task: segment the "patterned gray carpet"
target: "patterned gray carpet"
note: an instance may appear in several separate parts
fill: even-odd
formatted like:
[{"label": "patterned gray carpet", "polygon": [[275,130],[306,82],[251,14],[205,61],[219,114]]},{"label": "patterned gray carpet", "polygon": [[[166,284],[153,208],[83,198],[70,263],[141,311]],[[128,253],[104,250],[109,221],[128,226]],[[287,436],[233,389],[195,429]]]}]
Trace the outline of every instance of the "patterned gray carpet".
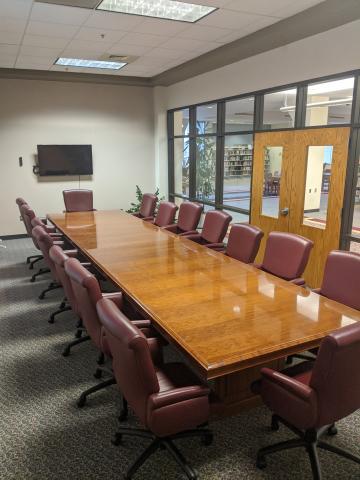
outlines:
[{"label": "patterned gray carpet", "polygon": [[[96,351],[89,343],[78,346],[68,358],[60,356],[64,344],[72,338],[75,324],[71,311],[59,316],[53,326],[47,322],[48,316],[58,305],[62,296],[59,290],[51,292],[42,302],[36,297],[48,281],[44,278],[33,284],[29,282],[30,273],[24,262],[26,256],[35,253],[28,239],[5,241],[6,249],[0,249],[0,339],[1,343],[0,382],[0,480],[91,479],[118,480],[146,445],[146,441],[127,438],[121,447],[112,447],[110,440],[118,425],[119,397],[115,386],[91,396],[86,406],[81,410],[76,407],[76,400],[81,391],[97,383],[92,374],[95,369]],[[268,428],[270,414],[262,407],[233,418],[213,423],[214,443],[209,447],[202,447],[196,439],[177,442],[182,451],[198,472],[200,479],[218,480],[241,479],[285,479],[300,480],[312,478],[307,456],[303,450],[286,451],[272,456],[265,471],[258,471],[253,464],[258,447],[293,437],[284,427],[278,432],[270,432]],[[165,452],[158,452],[139,470],[136,479],[162,479],[171,480],[184,478],[181,472]],[[360,479],[360,466],[320,450],[324,479]],[[356,414],[338,423],[339,434],[331,441],[360,455],[360,414]],[[136,424],[135,418],[131,416],[128,424]]]}]

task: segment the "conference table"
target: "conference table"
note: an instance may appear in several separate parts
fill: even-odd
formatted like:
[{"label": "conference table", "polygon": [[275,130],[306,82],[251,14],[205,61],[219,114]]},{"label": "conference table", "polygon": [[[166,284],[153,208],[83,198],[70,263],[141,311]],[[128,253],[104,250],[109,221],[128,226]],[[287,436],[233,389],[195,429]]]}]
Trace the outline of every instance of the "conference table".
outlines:
[{"label": "conference table", "polygon": [[173,234],[122,211],[95,211],[47,215],[51,222],[107,277],[152,321],[154,326],[183,357],[200,378],[209,383],[212,390],[212,415],[217,416],[232,415],[259,404],[259,397],[253,395],[250,389],[251,382],[260,376],[260,369],[265,366],[281,369],[287,356],[319,345],[322,338],[330,332],[360,320],[360,312],[276,277],[191,241]]}]

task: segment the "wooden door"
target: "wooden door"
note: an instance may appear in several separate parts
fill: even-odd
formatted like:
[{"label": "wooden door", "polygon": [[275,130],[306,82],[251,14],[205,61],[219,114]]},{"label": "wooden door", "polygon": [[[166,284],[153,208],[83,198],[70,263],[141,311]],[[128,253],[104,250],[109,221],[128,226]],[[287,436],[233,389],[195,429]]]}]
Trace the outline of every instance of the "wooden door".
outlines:
[{"label": "wooden door", "polygon": [[[341,221],[350,129],[346,127],[325,128],[280,132],[259,133],[255,135],[251,223],[259,226],[266,233],[257,260],[261,262],[268,233],[273,230],[287,231],[301,235],[312,240],[314,245],[304,277],[310,287],[317,287],[321,285],[324,267],[327,256],[330,251],[339,247]],[[282,167],[280,184],[279,207],[276,215],[272,209],[272,217],[261,214],[268,194],[264,180],[266,173],[266,151],[275,146],[282,147]]]}]

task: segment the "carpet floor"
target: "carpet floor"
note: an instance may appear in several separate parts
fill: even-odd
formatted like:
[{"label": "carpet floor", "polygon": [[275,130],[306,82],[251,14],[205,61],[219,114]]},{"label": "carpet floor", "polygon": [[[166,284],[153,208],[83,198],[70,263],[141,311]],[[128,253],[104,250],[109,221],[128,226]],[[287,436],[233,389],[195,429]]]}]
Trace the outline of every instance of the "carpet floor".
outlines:
[{"label": "carpet floor", "polygon": [[[40,277],[36,283],[29,283],[30,273],[24,259],[35,252],[29,239],[3,241],[7,249],[0,248],[0,449],[0,480],[43,480],[47,479],[86,480],[96,479],[117,480],[121,478],[127,467],[147,445],[147,440],[125,438],[122,446],[114,447],[110,441],[118,426],[117,416],[120,408],[119,395],[115,386],[92,395],[84,409],[77,409],[76,401],[81,391],[97,383],[93,376],[96,365],[97,353],[90,343],[79,345],[67,359],[60,355],[64,345],[73,338],[75,319],[70,311],[57,317],[55,324],[48,324],[48,317],[60,302],[63,293],[59,290],[51,292],[42,302],[37,296],[50,280]],[[255,468],[256,451],[262,446],[291,438],[293,434],[283,427],[277,432],[269,431],[270,414],[264,406],[249,412],[213,423],[214,441],[210,447],[203,447],[196,438],[176,442],[201,479],[214,480],[244,479],[248,480],[273,479],[303,480],[313,478],[305,450],[297,449],[275,454],[268,458],[268,466],[263,472]],[[183,475],[166,451],[160,451],[150,458],[137,473],[134,479],[184,479]],[[330,453],[319,451],[324,479],[360,479],[360,466]],[[360,414],[356,413],[338,423],[339,434],[328,441],[360,455]],[[127,424],[137,425],[135,417],[131,414]]]}]

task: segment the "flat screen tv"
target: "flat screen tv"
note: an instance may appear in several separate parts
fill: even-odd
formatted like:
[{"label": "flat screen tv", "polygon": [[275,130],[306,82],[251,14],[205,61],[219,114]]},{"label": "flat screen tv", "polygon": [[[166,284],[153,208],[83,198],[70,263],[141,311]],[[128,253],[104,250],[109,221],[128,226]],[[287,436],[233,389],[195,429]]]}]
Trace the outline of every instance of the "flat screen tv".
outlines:
[{"label": "flat screen tv", "polygon": [[92,145],[37,145],[38,157],[39,175],[42,176],[89,175],[93,175],[92,156]]}]

